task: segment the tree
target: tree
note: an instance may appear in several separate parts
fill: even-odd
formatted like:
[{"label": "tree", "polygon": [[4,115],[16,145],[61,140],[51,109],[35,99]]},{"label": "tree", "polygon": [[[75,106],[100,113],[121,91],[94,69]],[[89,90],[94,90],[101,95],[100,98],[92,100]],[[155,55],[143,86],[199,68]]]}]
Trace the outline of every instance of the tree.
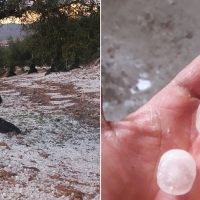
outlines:
[{"label": "tree", "polygon": [[5,51],[5,47],[1,46],[0,47],[0,68],[3,68],[5,65],[5,59],[6,61],[5,55],[6,57]]},{"label": "tree", "polygon": [[99,10],[95,7],[94,3],[88,4],[83,3],[85,2],[75,2],[63,1],[61,5],[58,0],[49,0],[44,3],[41,1],[37,1],[31,8],[33,12],[39,12],[40,16],[39,20],[31,24],[24,24],[24,30],[33,37],[33,41],[34,57],[37,59],[42,57],[43,64],[47,63],[51,65],[51,71],[60,71],[65,69],[67,64],[71,64],[72,67],[79,65],[79,60],[85,63],[92,60],[99,55],[100,39],[100,14]]},{"label": "tree", "polygon": [[5,72],[5,67],[6,57],[5,48],[7,47],[0,46],[0,76],[2,76]]},{"label": "tree", "polygon": [[[31,68],[30,72],[36,72],[35,65],[42,65],[44,64],[51,65],[51,71],[57,71],[66,70],[66,66],[70,64],[70,68],[74,68],[79,67],[79,63],[87,63],[98,57],[100,53],[100,12],[99,7],[95,5],[94,1],[90,1],[90,3],[86,3],[83,1],[77,1],[75,2],[67,0],[59,1],[61,0],[35,0],[33,5],[29,8],[24,5],[24,1],[17,1],[11,6],[13,0],[4,2],[5,8],[12,10],[13,5],[24,23],[23,27],[27,34],[23,41],[9,41],[9,48],[7,60],[11,71],[13,71],[15,65],[21,66],[24,64],[29,64]],[[33,14],[37,16],[34,23],[25,23],[32,20]]]},{"label": "tree", "polygon": [[8,43],[9,47],[6,52],[7,57],[6,62],[6,67],[10,68],[9,69],[8,76],[12,76],[16,75],[14,71],[15,71],[15,66],[18,65],[19,59],[19,50],[18,41],[15,43],[14,39],[11,36],[8,40]]},{"label": "tree", "polygon": [[36,62],[37,63],[35,58],[34,55],[32,40],[32,38],[28,35],[26,35],[26,37],[25,35],[21,41],[21,46],[20,44],[21,48],[20,49],[21,55],[20,60],[21,58],[21,63],[23,63],[23,65],[28,65],[30,68],[29,72],[28,73],[28,74],[37,72],[36,66]]},{"label": "tree", "polygon": [[11,36],[8,40],[8,46],[6,50],[6,60],[5,64],[9,69],[8,76],[12,76],[17,74],[14,73],[16,65],[17,66],[22,67],[28,64],[32,57],[31,51],[29,49],[27,45],[26,40],[23,40],[18,38],[14,40]]},{"label": "tree", "polygon": [[0,19],[4,19],[10,17],[22,17],[23,13],[25,13],[29,8],[26,6],[22,6],[25,5],[25,0],[3,0],[1,1],[0,2]]}]

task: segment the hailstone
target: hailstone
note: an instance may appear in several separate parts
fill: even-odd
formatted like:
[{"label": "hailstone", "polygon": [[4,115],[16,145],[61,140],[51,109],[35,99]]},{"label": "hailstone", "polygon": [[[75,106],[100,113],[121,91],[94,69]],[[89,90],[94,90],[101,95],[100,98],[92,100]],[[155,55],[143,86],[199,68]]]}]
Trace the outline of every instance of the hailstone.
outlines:
[{"label": "hailstone", "polygon": [[200,107],[199,105],[197,110],[196,117],[196,127],[199,133],[200,133]]},{"label": "hailstone", "polygon": [[163,155],[160,160],[157,173],[157,182],[160,189],[169,194],[174,195],[181,195],[185,194],[190,191],[194,182],[196,175],[196,164],[194,159],[193,158],[187,151],[178,149],[172,149],[163,154]]}]

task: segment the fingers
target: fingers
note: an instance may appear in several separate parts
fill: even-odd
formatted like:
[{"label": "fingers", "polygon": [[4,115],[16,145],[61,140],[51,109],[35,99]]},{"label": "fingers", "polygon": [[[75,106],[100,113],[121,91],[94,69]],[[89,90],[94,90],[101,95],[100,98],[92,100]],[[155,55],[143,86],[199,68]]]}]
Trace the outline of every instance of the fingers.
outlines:
[{"label": "fingers", "polygon": [[109,122],[106,121],[103,110],[103,101],[102,88],[101,91],[101,133],[103,134],[106,130],[110,129],[110,127]]},{"label": "fingers", "polygon": [[[122,120],[125,121],[131,121],[138,120],[139,116],[142,116],[142,120],[144,121],[145,117],[152,116],[157,112],[158,117],[161,116],[167,111],[171,110],[176,112],[176,114],[182,115],[186,113],[189,116],[193,114],[199,105],[200,93],[200,56],[199,56],[194,60],[179,73],[170,83],[153,97],[147,104],[142,107],[136,112],[129,115]],[[164,113],[160,113],[163,111]]]},{"label": "fingers", "polygon": [[196,58],[188,65],[160,92],[153,98],[152,99],[153,105],[163,107],[163,108],[174,109],[179,112],[183,112],[192,113],[197,109],[199,103],[200,93],[200,56]]},{"label": "fingers", "polygon": [[180,197],[172,195],[162,192],[164,191],[159,190],[159,191],[155,199],[156,200],[178,200],[179,198]]},{"label": "fingers", "polygon": [[[158,108],[165,108],[169,110],[175,110],[180,113],[186,112],[189,114],[188,115],[193,113],[197,108],[199,103],[200,95],[200,56],[197,57],[177,75],[166,87],[157,94],[144,106],[138,110],[140,112],[133,113],[124,118],[122,121],[132,121],[139,117],[141,115],[144,122],[145,114],[149,115],[149,112],[152,113]],[[112,128],[112,123],[108,123],[105,118],[102,109],[101,120],[102,130],[110,129],[111,126]],[[103,106],[103,97],[101,103]]]},{"label": "fingers", "polygon": [[[153,101],[154,106],[161,106],[171,108],[175,108],[179,110],[183,109],[183,107],[185,111],[186,108],[190,109],[192,108],[188,108],[191,106],[196,109],[198,102],[197,100],[200,98],[200,56],[197,57],[177,75],[169,84],[154,97],[152,103]],[[191,97],[195,97],[197,99],[195,99]]]},{"label": "fingers", "polygon": [[176,76],[174,80],[177,84],[178,85],[186,89],[192,94],[197,97],[200,97],[200,56],[199,56],[196,58],[186,67]]},{"label": "fingers", "polygon": [[104,116],[103,110],[101,107],[101,128],[103,131],[102,130],[102,134],[104,130],[108,129],[109,127],[109,125]]}]

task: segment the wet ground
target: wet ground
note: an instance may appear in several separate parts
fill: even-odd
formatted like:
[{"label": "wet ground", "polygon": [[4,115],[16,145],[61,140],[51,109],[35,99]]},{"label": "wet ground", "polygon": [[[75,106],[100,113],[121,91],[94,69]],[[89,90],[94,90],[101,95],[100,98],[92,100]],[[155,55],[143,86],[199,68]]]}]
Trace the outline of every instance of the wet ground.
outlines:
[{"label": "wet ground", "polygon": [[128,114],[136,110],[144,104],[156,93],[167,84],[189,63],[200,53],[200,46],[199,42],[200,34],[200,14],[199,10],[200,4],[199,0],[194,0],[190,1],[186,0],[179,1],[167,0],[162,1],[156,0],[127,0],[123,1],[119,0],[109,0],[111,1],[102,0],[102,54],[102,85],[104,98],[104,102],[103,106],[106,118],[109,120],[119,120]]}]

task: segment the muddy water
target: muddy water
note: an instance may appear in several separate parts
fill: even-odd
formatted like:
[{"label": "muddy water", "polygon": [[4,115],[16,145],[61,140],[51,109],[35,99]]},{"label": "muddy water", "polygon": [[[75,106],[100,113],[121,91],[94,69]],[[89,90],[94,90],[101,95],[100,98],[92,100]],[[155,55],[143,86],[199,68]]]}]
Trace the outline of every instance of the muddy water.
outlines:
[{"label": "muddy water", "polygon": [[199,9],[200,5],[200,1],[196,0],[184,0],[180,1],[166,0],[162,1],[158,0],[124,0],[109,0],[111,1],[101,0],[102,8],[102,85],[104,98],[104,102],[103,106],[106,118],[109,120],[119,120],[128,114],[136,110],[144,104],[156,93],[167,84],[189,63],[199,54],[200,50],[200,14]]}]

